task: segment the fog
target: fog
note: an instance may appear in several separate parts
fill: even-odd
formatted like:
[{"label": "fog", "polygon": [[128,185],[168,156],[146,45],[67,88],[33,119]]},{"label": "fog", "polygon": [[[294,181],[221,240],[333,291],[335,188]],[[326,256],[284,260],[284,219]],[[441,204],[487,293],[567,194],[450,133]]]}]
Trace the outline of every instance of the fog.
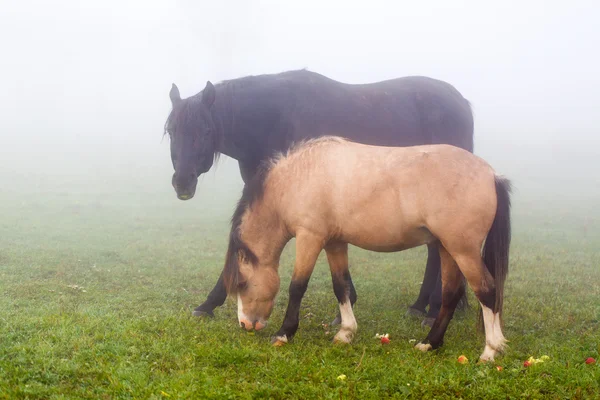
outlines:
[{"label": "fog", "polygon": [[[551,187],[557,201],[599,200],[599,96],[600,90],[597,19],[600,5],[591,1],[550,2],[540,1],[517,2],[437,1],[424,2],[386,1],[351,2],[343,1],[228,1],[208,2],[186,1],[1,1],[0,40],[2,50],[0,104],[2,120],[0,155],[0,191],[17,195],[22,190],[44,193],[55,185],[91,192],[101,183],[104,190],[124,191],[140,189],[171,196],[174,205],[180,206],[170,185],[171,166],[167,138],[162,137],[163,124],[171,108],[168,94],[172,81],[178,85],[184,98],[201,90],[208,80],[216,82],[252,74],[274,73],[304,67],[345,83],[362,83],[409,75],[425,75],[451,82],[473,105],[475,116],[475,152],[488,160],[498,172],[510,176],[520,191],[529,191],[545,202]],[[236,191],[241,182],[235,162],[225,159],[198,184],[201,197],[207,186],[218,187],[223,182]]]}]

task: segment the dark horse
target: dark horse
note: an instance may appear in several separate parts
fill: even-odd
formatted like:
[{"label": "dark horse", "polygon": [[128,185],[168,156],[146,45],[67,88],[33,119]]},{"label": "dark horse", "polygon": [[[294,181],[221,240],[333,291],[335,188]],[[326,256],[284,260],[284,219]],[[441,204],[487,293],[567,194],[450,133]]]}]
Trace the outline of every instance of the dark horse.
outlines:
[{"label": "dark horse", "polygon": [[[186,99],[181,98],[178,88],[173,84],[170,95],[173,108],[165,125],[165,130],[170,136],[172,162],[175,172],[171,180],[179,199],[188,200],[194,196],[198,177],[210,169],[216,156],[221,153],[238,160],[243,183],[248,183],[257,170],[261,162],[276,153],[289,149],[294,142],[334,134],[365,144],[385,146],[408,146],[432,144],[451,144],[473,153],[473,117],[470,103],[452,86],[445,82],[425,77],[405,77],[368,84],[343,84],[311,71],[299,70],[270,75],[251,76],[222,82],[215,86],[209,81],[201,92]],[[431,325],[439,312],[441,304],[440,258],[436,248],[428,244],[428,258],[422,286],[417,301],[408,309],[411,315],[425,315],[427,304],[429,308],[424,323]],[[227,296],[222,274],[205,302],[195,309],[194,315],[213,315],[213,310],[224,303]],[[351,282],[352,305],[356,299],[356,292]],[[341,321],[338,314],[335,323]]]}]

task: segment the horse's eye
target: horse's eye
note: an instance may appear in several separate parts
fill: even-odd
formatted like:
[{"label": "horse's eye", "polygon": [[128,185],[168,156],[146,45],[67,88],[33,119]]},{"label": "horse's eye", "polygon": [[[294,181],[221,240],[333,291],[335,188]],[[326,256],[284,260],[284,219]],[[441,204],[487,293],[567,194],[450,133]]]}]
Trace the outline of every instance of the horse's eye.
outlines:
[{"label": "horse's eye", "polygon": [[247,281],[243,281],[238,283],[237,288],[238,291],[242,291],[246,289],[247,287]]}]

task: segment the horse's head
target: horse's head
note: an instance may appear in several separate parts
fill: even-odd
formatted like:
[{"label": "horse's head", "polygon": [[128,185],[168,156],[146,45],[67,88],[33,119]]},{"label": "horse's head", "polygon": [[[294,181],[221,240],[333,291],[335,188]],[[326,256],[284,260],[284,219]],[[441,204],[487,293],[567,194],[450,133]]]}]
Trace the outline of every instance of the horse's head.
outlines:
[{"label": "horse's head", "polygon": [[238,320],[241,327],[247,330],[260,330],[265,327],[274,307],[274,301],[279,289],[280,280],[276,269],[264,266],[250,269],[242,269],[242,275],[243,283],[239,286],[237,291],[238,313]]},{"label": "horse's head", "polygon": [[195,193],[198,177],[209,170],[212,166],[216,151],[217,141],[217,134],[211,111],[215,98],[215,87],[208,81],[204,90],[196,95],[186,99],[181,99],[177,86],[173,84],[170,93],[170,97],[173,107],[165,125],[165,130],[170,136],[171,157],[173,165],[175,171],[172,178],[172,184],[179,199],[184,200],[191,199]]},{"label": "horse's head", "polygon": [[277,265],[264,264],[256,255],[244,245],[236,250],[229,248],[224,273],[224,278],[228,293],[237,295],[238,313],[239,326],[247,330],[262,330],[266,325],[274,306],[274,301],[279,289],[280,282]]}]

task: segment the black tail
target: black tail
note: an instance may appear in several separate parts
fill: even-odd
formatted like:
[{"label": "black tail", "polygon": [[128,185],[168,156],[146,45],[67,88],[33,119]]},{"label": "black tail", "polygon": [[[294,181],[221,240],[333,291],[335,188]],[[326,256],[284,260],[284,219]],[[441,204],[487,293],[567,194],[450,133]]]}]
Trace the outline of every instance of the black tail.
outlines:
[{"label": "black tail", "polygon": [[[504,291],[504,284],[508,274],[509,262],[509,251],[511,238],[510,201],[511,184],[508,179],[496,176],[495,182],[497,199],[497,208],[495,217],[486,239],[482,254],[483,260],[485,265],[494,279],[496,292],[495,301],[495,308],[494,312],[498,312],[501,318],[502,314]],[[480,319],[482,322],[482,314],[480,311]]]}]

